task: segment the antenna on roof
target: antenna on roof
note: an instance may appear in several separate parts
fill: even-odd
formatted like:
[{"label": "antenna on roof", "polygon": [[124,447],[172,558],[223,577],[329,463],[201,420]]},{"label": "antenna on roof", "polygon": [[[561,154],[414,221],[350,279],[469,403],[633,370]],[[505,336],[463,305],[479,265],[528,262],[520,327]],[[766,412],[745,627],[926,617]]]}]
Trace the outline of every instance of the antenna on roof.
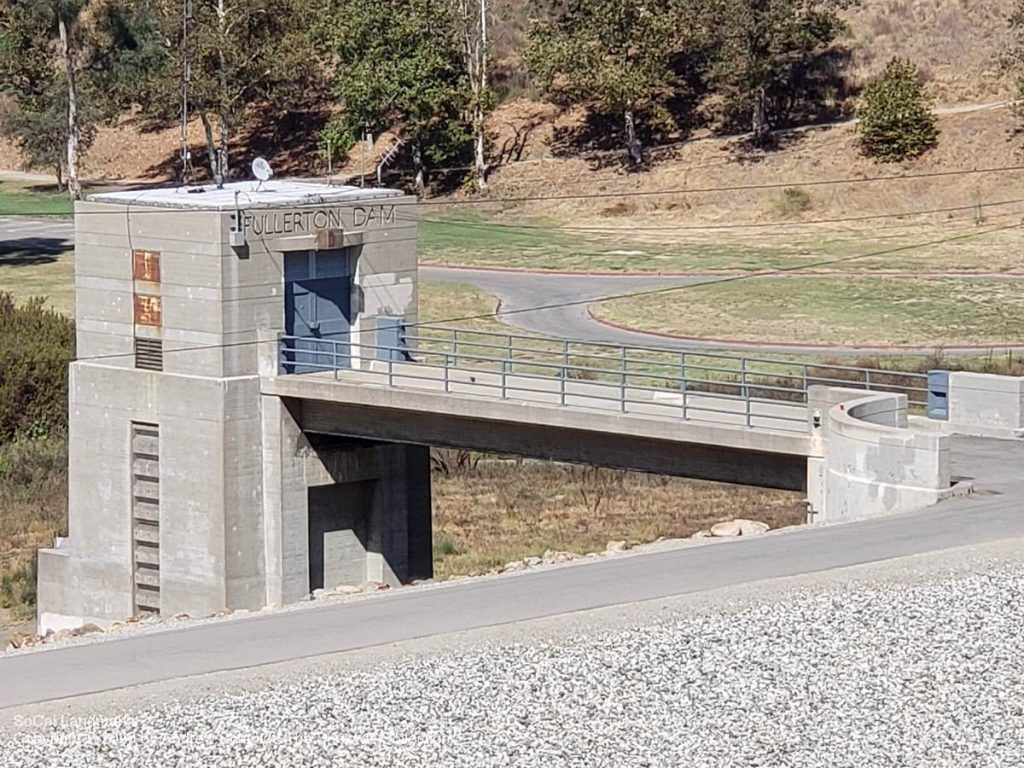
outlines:
[{"label": "antenna on roof", "polygon": [[193,19],[193,7],[192,0],[182,0],[182,40],[181,44],[182,60],[181,82],[182,96],[181,121],[181,184],[187,184],[190,173],[191,158],[188,146],[189,98],[189,88],[191,77],[191,71],[189,59],[189,24]]},{"label": "antenna on roof", "polygon": [[259,181],[255,191],[259,191],[263,184],[274,176],[272,168],[267,160],[262,157],[258,157],[252,161],[252,170],[254,177]]}]

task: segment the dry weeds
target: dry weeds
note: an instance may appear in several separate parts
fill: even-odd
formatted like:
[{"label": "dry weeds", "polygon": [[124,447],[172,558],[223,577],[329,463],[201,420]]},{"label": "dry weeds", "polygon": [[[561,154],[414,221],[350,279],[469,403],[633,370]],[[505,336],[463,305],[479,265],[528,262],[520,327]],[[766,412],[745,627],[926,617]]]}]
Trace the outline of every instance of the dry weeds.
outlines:
[{"label": "dry weeds", "polygon": [[853,78],[858,83],[875,76],[892,56],[909,58],[920,66],[931,94],[940,104],[970,103],[1005,98],[1011,88],[1010,77],[999,65],[1000,58],[1011,40],[1007,20],[1013,4],[1012,0],[863,0],[844,13],[852,31],[854,56]]},{"label": "dry weeds", "polygon": [[449,475],[434,472],[435,575],[441,579],[463,574],[481,573],[528,556],[540,556],[546,549],[573,551],[580,554],[603,551],[611,540],[624,540],[633,544],[686,536],[720,521],[741,517],[765,521],[773,528],[804,523],[805,511],[801,494],[551,463],[490,459]]}]

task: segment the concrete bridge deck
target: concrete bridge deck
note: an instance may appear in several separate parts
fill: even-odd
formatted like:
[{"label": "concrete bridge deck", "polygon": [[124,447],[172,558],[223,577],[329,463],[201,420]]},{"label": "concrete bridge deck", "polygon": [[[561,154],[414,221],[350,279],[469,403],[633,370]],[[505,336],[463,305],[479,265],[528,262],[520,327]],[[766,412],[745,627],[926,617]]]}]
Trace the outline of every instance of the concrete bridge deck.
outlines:
[{"label": "concrete bridge deck", "polygon": [[865,389],[890,391],[898,386],[919,403],[921,378],[914,375],[837,366],[824,369],[801,363],[710,353],[687,354],[673,350],[579,343],[566,340],[429,326],[393,337],[393,346],[352,345],[344,341],[283,336],[276,339],[276,357],[266,354],[261,369],[261,394],[284,398],[304,432],[435,446],[446,446],[721,481],[800,490],[808,488],[807,458],[820,456],[821,445],[810,433],[807,403],[809,386],[853,382]]},{"label": "concrete bridge deck", "polygon": [[807,428],[806,405],[720,395],[685,393],[547,377],[476,372],[419,364],[374,362],[369,369],[298,375],[263,376],[261,391],[291,403],[305,432],[473,449],[566,461],[588,462],[611,467],[800,490],[806,485],[806,458],[813,454],[813,442]]}]

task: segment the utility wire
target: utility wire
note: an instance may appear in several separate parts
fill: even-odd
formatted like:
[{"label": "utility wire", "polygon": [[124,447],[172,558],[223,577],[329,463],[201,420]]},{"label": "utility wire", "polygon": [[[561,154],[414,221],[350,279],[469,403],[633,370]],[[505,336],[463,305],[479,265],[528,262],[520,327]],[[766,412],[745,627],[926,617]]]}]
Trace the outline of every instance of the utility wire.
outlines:
[{"label": "utility wire", "polygon": [[865,253],[825,260],[812,263],[761,271],[749,274],[727,276],[694,283],[634,291],[597,298],[590,298],[510,310],[497,309],[493,312],[411,324],[406,327],[433,325],[503,317],[511,315],[591,304],[600,302],[665,294],[704,287],[789,274],[805,270],[837,265],[862,259],[892,255],[910,250],[966,240],[1020,227],[1020,222],[977,232]]},{"label": "utility wire", "polygon": [[434,219],[420,217],[419,222],[439,225],[454,224],[479,228],[518,230],[540,230],[548,232],[573,232],[607,234],[625,234],[636,231],[668,232],[746,229],[761,229],[844,223],[850,223],[970,211],[987,208],[994,208],[1024,203],[1024,198],[1009,200],[977,203],[969,205],[879,214],[779,222],[764,222],[725,224],[644,226],[605,227],[597,226],[550,226],[531,224],[489,222],[452,218]]},{"label": "utility wire", "polygon": [[[1024,165],[1002,166],[905,174],[894,174],[878,176],[804,180],[687,188],[672,188],[660,190],[647,190],[505,197],[456,199],[424,202],[418,200],[404,201],[398,198],[368,198],[364,200],[319,202],[290,206],[295,209],[311,208],[348,202],[391,205],[398,207],[462,206],[530,202],[550,202],[568,200],[613,199],[640,197],[650,197],[780,189],[792,187],[808,187],[865,184],[910,180],[943,178],[995,173],[1004,173],[1024,171]],[[115,204],[143,207],[146,213],[196,213],[196,208],[164,208],[153,206],[145,206],[129,201],[119,201]],[[34,214],[0,211],[0,215],[68,216],[68,214],[55,212]],[[80,216],[113,215],[123,215],[121,211],[89,211],[76,214]],[[234,214],[234,209],[199,209],[208,212]]]},{"label": "utility wire", "polygon": [[[733,283],[742,281],[795,273],[805,270],[846,263],[862,259],[886,256],[926,247],[971,239],[1020,227],[1019,223],[1008,225],[941,239],[821,261],[809,264],[763,271],[749,274],[731,276],[694,283],[621,293],[595,299],[582,299],[503,311],[499,309],[492,312],[407,324],[407,328],[435,326],[459,322],[497,318],[524,313],[571,307],[607,301],[663,294],[713,285]],[[164,355],[187,352],[218,350],[257,345],[260,340],[245,340],[241,341],[210,345],[201,345],[165,350]],[[119,359],[134,357],[134,352],[99,355],[77,358],[79,362]],[[999,349],[1002,345],[993,345],[991,349]]]}]

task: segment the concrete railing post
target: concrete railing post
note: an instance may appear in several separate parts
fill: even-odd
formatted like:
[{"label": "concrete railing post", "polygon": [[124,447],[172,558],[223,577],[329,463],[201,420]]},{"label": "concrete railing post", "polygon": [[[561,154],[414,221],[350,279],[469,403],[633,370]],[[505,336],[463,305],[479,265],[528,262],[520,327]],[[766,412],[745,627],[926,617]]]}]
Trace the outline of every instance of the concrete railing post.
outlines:
[{"label": "concrete railing post", "polygon": [[623,346],[621,350],[620,388],[620,406],[622,413],[626,412],[626,396],[627,354],[627,349]]}]

